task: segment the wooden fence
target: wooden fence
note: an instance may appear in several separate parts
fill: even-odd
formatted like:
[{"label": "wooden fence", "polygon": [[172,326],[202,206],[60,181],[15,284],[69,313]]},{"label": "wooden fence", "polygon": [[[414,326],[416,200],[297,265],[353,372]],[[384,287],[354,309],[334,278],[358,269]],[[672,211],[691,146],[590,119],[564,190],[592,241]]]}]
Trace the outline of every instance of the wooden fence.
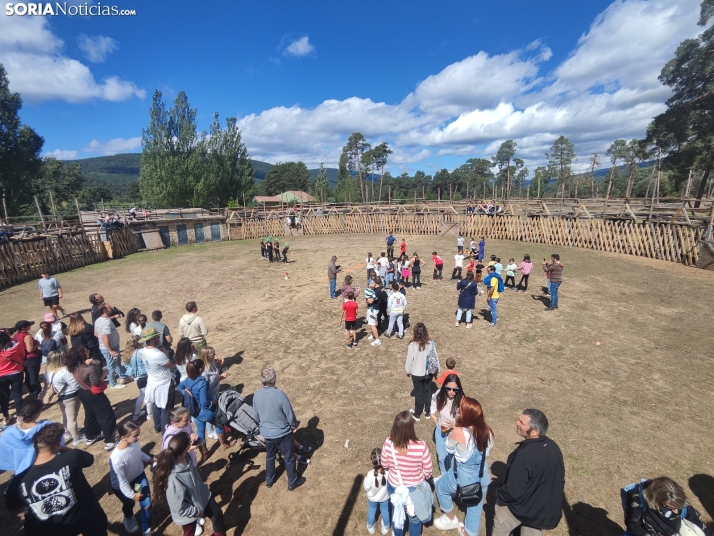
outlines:
[{"label": "wooden fence", "polygon": [[[442,235],[449,232],[457,235],[459,231],[466,237],[498,239],[583,248],[667,260],[693,266],[697,264],[698,248],[703,231],[700,226],[668,222],[651,222],[629,219],[571,218],[546,216],[504,215],[494,216],[470,214],[459,214],[452,210],[441,213],[406,213],[392,214],[370,213],[307,215],[301,217],[302,233],[306,235],[359,233],[373,233],[386,234],[393,231],[397,235]],[[233,233],[245,239],[285,235],[285,224],[283,218],[276,216],[265,219],[247,218],[229,224],[237,227]]]},{"label": "wooden fence", "polygon": [[[98,233],[81,233],[67,234],[44,237],[29,241],[0,242],[0,289],[42,277],[41,273],[46,270],[54,274],[110,259],[108,252]],[[135,251],[133,236],[129,229],[113,231],[108,236],[112,252],[112,258],[117,258]]]}]

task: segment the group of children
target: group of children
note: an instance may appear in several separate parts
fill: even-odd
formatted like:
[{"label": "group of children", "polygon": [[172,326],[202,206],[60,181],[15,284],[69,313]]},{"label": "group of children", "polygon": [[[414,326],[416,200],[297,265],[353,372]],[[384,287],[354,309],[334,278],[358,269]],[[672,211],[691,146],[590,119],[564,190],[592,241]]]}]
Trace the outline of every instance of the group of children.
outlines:
[{"label": "group of children", "polygon": [[[410,257],[403,251],[396,260],[391,256],[387,256],[386,252],[381,252],[380,257],[375,260],[370,252],[365,260],[367,272],[367,277],[368,285],[377,275],[386,286],[390,286],[393,281],[405,285],[409,285],[409,278],[413,277],[412,286],[415,290],[421,289],[421,277],[422,261],[416,252]],[[402,246],[406,249],[406,242],[402,239]]]},{"label": "group of children", "polygon": [[290,244],[288,243],[283,247],[281,252],[279,240],[275,237],[269,236],[265,238],[261,238],[260,242],[261,250],[261,258],[270,262],[281,262],[289,264],[288,255]]}]

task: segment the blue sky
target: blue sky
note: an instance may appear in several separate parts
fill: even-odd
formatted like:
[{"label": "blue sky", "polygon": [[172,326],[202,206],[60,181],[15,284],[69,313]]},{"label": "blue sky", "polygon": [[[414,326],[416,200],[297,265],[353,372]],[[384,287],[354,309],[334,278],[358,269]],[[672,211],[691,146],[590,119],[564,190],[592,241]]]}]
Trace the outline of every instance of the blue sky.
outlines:
[{"label": "blue sky", "polygon": [[561,133],[575,142],[579,167],[586,167],[590,152],[603,152],[614,138],[641,137],[651,117],[662,111],[669,92],[656,78],[680,41],[697,34],[698,0],[632,0],[575,2],[563,0],[361,2],[357,4],[312,1],[260,3],[125,0],[103,4],[136,10],[136,16],[0,16],[0,61],[8,71],[11,89],[23,95],[21,118],[45,137],[45,154],[71,159],[140,150],[141,129],[147,125],[152,92],[159,88],[169,102],[183,89],[192,106],[198,109],[199,129],[207,128],[216,110],[224,118],[236,115],[251,156],[269,162],[304,160],[309,167],[336,166],[342,145],[351,132],[360,131],[374,144],[386,141],[395,149],[388,167],[392,173],[452,169],[472,157],[490,157],[504,139],[516,139],[519,154],[531,169],[544,162],[544,152]]}]

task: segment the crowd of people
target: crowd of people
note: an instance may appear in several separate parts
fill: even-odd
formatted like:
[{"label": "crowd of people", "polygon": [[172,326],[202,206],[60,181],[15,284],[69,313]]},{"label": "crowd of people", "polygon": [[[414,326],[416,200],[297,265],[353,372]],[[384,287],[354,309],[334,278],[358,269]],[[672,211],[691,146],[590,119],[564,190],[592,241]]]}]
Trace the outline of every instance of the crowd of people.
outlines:
[{"label": "crowd of people", "polygon": [[[96,464],[86,447],[103,443],[110,485],[122,511],[125,532],[152,535],[152,505],[165,504],[185,536],[200,536],[209,517],[214,535],[227,533],[222,511],[196,467],[209,459],[208,439],[230,448],[230,432],[218,406],[220,387],[228,371],[208,341],[209,331],[195,301],[188,301],[174,338],[159,309],[145,315],[135,306],[125,314],[94,292],[88,297],[92,308],[67,314],[61,305],[62,289],[56,278],[45,272],[38,283],[43,306],[49,308],[33,335],[34,321],[20,320],[11,328],[0,329],[0,469],[14,473],[6,492],[7,508],[25,507],[25,535],[107,535],[108,518],[82,471]],[[327,266],[331,299],[342,298],[340,324],[344,323],[348,350],[358,345],[357,324],[361,299],[372,346],[380,346],[382,338],[412,336],[405,351],[404,372],[411,379],[414,407],[396,414],[385,442],[370,451],[370,469],[362,482],[368,498],[366,532],[386,534],[417,536],[430,521],[437,529],[472,536],[479,535],[485,494],[490,482],[488,457],[496,438],[480,402],[465,392],[464,378],[452,356],[441,365],[437,346],[423,322],[408,323],[407,289],[421,289],[421,271],[427,264],[391,234],[385,238],[386,250],[376,259],[369,253],[366,260],[367,285],[364,292],[349,274],[339,290],[335,282],[341,270],[335,255]],[[522,536],[534,536],[559,525],[562,513],[565,468],[560,448],[547,434],[550,422],[542,411],[527,407],[514,422],[521,441],[511,453],[496,493],[492,536],[507,536],[519,526]],[[488,326],[497,325],[497,302],[506,290],[526,293],[533,264],[528,254],[518,265],[512,257],[504,266],[496,255],[485,261],[485,240],[466,242],[459,234],[451,277],[458,292],[455,326],[472,327],[476,298],[484,295],[491,312]],[[310,463],[311,447],[295,441],[298,421],[287,394],[276,387],[277,371],[267,366],[260,374],[261,388],[253,396],[252,409],[266,453],[265,486],[272,489],[279,477],[275,462],[283,460],[289,492],[307,484],[298,467]],[[680,486],[665,476],[625,486],[622,499],[628,536],[712,535]],[[563,266],[557,253],[542,264],[550,297],[549,311],[557,309]],[[119,422],[105,390],[123,390],[132,384],[135,397],[131,417]],[[141,450],[141,423],[149,420],[161,446],[157,455]],[[261,258],[286,262],[286,253],[272,236],[261,242]],[[433,447],[416,433],[421,420],[433,425]],[[433,282],[442,281],[444,259],[432,252]],[[61,423],[42,419],[42,411],[56,402],[61,414]],[[431,426],[419,434],[432,436]],[[436,507],[442,513],[433,520]]]}]

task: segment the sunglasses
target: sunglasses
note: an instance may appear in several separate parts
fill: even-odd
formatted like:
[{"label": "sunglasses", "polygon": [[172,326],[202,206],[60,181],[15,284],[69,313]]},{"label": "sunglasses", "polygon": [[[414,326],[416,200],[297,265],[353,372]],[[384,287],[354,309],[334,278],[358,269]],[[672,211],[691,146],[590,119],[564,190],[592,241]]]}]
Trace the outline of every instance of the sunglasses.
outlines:
[{"label": "sunglasses", "polygon": [[445,387],[446,392],[447,391],[454,392],[458,392],[461,390],[458,388],[453,388]]}]

